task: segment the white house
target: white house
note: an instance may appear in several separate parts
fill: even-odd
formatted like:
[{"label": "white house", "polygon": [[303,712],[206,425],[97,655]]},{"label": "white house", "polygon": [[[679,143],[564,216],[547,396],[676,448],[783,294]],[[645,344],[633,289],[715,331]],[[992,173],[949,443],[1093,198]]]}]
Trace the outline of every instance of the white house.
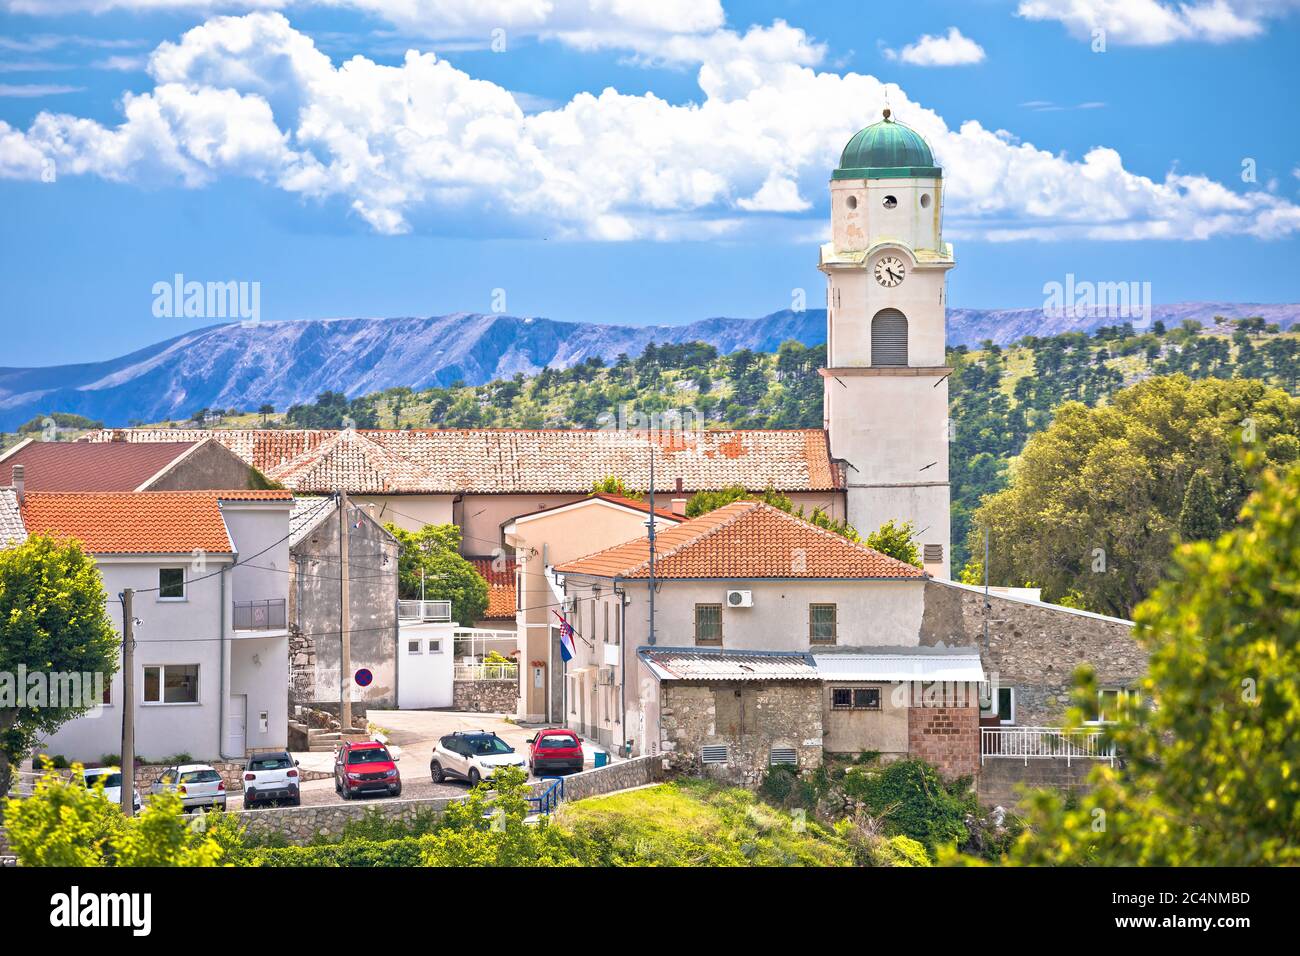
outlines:
[{"label": "white house", "polygon": [[[286,615],[289,575],[289,515],[294,501],[287,491],[140,492],[124,493],[24,493],[18,473],[13,492],[24,533],[77,539],[97,562],[108,598],[108,613],[120,635],[122,631],[121,591],[134,588],[135,648],[135,748],[141,758],[161,759],[185,752],[196,759],[242,758],[248,750],[287,746],[288,633]],[[95,760],[121,751],[123,677],[119,669],[105,689],[105,707],[66,724],[40,744],[42,751],[76,760]]]}]

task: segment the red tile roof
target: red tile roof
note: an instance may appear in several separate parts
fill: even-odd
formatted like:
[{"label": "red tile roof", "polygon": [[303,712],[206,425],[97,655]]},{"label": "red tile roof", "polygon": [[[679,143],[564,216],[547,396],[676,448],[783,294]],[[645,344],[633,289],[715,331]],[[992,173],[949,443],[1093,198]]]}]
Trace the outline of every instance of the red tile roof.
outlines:
[{"label": "red tile roof", "polygon": [[489,602],[483,618],[489,620],[515,619],[516,609],[516,562],[514,558],[473,557],[469,559],[479,573],[489,584]]},{"label": "red tile roof", "polygon": [[659,492],[670,493],[679,478],[687,493],[739,484],[751,490],[830,491],[844,487],[840,469],[831,459],[824,430],[720,430],[653,433],[623,430],[516,430],[506,429],[450,430],[290,430],[110,429],[91,434],[87,441],[100,443],[181,440],[194,441],[211,436],[272,479],[302,493],[329,492],[342,487],[354,493],[500,494],[505,493],[586,493],[594,482],[614,474],[638,489],[648,487],[650,454],[654,455]]},{"label": "red tile roof", "polygon": [[239,491],[137,492],[133,493],[27,492],[20,512],[28,533],[78,539],[87,552],[99,554],[190,554],[196,549],[215,554],[233,554],[233,546],[219,506],[223,500],[292,502],[292,494],[285,491]]},{"label": "red tile roof", "polygon": [[104,443],[31,441],[18,446],[0,461],[0,485],[12,485],[12,465],[23,464],[25,472],[25,488],[32,492],[80,491],[85,492],[127,492],[136,490],[195,446],[195,441],[176,441],[141,443]]},{"label": "red tile roof", "polygon": [[[719,578],[736,580],[762,578],[924,579],[926,572],[758,501],[738,501],[657,533],[655,575],[664,579]],[[556,571],[605,577],[646,578],[649,574],[649,538],[640,538],[558,566]]]}]

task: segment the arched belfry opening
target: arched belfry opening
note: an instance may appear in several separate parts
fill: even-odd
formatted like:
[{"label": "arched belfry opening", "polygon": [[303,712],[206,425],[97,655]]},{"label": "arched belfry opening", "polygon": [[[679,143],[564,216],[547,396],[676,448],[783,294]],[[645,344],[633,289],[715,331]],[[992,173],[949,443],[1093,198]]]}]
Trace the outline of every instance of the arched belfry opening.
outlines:
[{"label": "arched belfry opening", "polygon": [[875,314],[871,326],[871,366],[908,366],[908,320],[902,312],[893,308],[886,308]]}]

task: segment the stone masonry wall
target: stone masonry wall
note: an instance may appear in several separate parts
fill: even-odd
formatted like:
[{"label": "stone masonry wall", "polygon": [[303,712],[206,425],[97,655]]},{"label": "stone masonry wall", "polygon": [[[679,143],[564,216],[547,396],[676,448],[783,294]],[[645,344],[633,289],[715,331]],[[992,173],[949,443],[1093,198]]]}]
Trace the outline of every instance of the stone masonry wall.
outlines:
[{"label": "stone masonry wall", "polygon": [[453,685],[453,709],[460,711],[515,714],[517,708],[519,689],[518,680],[456,680]]},{"label": "stone masonry wall", "polygon": [[955,706],[931,707],[913,706],[908,709],[908,746],[909,756],[922,759],[934,766],[947,779],[976,775],[980,769],[979,754],[980,740],[978,722],[978,706],[959,707]]},{"label": "stone masonry wall", "polygon": [[[1080,663],[1092,664],[1101,686],[1127,687],[1138,680],[1146,671],[1147,655],[1132,637],[1131,623],[1050,606],[1038,606],[990,594],[991,611],[984,611],[984,594],[936,581],[927,581],[920,643],[924,646],[966,646],[979,648],[988,679],[1015,688],[1016,723],[1023,726],[1058,724],[1068,706],[1073,672]],[[988,647],[984,647],[983,630],[986,617],[989,625]]]},{"label": "stone masonry wall", "polygon": [[[723,779],[751,786],[758,785],[769,764],[770,751],[774,746],[795,748],[800,771],[822,764],[822,726],[821,685],[816,681],[801,682],[692,684],[669,682],[661,684],[660,725],[660,749],[674,771]],[[721,744],[728,746],[727,764],[702,764],[701,747]]]},{"label": "stone masonry wall", "polygon": [[1030,788],[1050,788],[1069,793],[1082,793],[1090,788],[1087,779],[1093,768],[1104,761],[1086,758],[1075,758],[1068,762],[1063,758],[1050,758],[1023,760],[1008,758],[991,758],[985,760],[977,781],[977,792],[980,802],[990,806],[1014,807],[1019,801],[1018,785]]}]

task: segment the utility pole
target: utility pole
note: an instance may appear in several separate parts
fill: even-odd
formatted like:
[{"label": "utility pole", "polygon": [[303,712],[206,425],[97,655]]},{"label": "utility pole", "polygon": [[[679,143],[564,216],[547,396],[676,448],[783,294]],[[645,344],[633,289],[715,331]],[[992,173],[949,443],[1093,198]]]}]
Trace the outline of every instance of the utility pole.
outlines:
[{"label": "utility pole", "polygon": [[655,629],[655,592],[656,588],[655,569],[656,522],[655,505],[655,447],[653,441],[649,445],[650,454],[649,487],[649,499],[650,515],[648,524],[649,532],[649,624],[648,643],[653,646],[656,642]]},{"label": "utility pole", "polygon": [[135,706],[133,588],[126,588],[119,594],[123,611],[123,634],[122,649],[123,671],[123,704],[121,758],[121,772],[122,784],[120,790],[121,809],[126,818],[134,815],[134,764],[135,760],[134,743],[134,710]]},{"label": "utility pole", "polygon": [[349,500],[346,491],[340,491],[339,513],[340,535],[340,585],[341,589],[340,604],[341,635],[340,682],[341,689],[340,716],[341,732],[345,734],[352,730],[351,686],[350,586],[349,550],[350,532],[348,521]]}]

